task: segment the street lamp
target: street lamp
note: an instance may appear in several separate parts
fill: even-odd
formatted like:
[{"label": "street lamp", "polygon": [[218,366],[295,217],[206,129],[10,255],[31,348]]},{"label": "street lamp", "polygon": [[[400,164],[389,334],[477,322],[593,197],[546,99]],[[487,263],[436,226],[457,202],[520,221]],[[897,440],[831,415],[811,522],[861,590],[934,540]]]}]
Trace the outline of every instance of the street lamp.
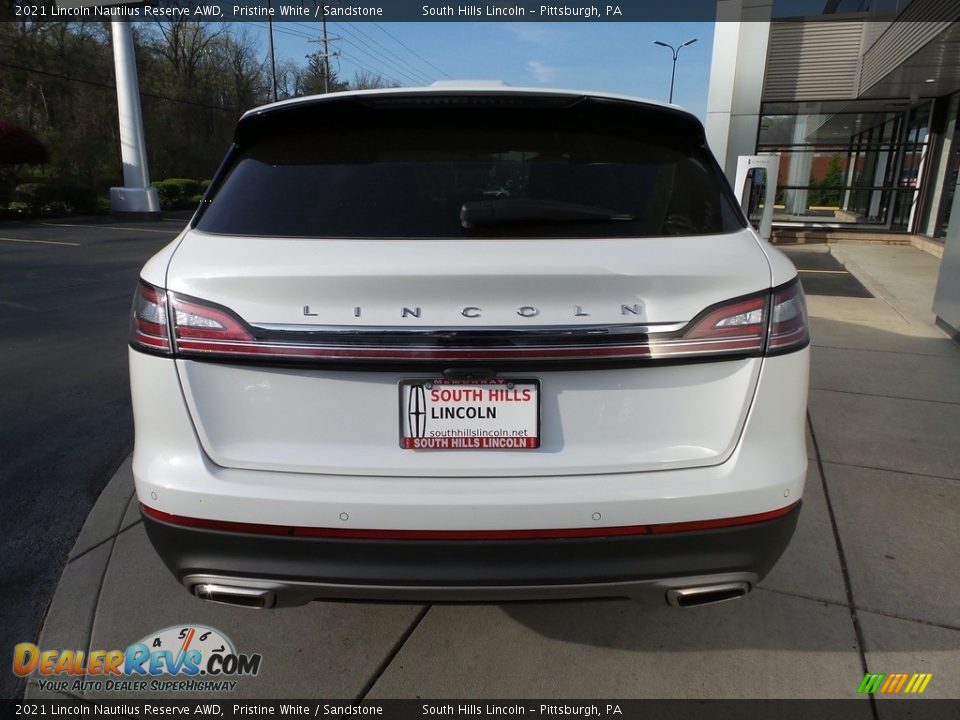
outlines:
[{"label": "street lamp", "polygon": [[675,48],[671,45],[660,41],[654,41],[653,44],[665,47],[672,51],[673,59],[673,64],[671,76],[671,80],[669,102],[672,103],[674,86],[675,72],[678,53],[682,48],[697,42],[697,38],[692,38]]}]

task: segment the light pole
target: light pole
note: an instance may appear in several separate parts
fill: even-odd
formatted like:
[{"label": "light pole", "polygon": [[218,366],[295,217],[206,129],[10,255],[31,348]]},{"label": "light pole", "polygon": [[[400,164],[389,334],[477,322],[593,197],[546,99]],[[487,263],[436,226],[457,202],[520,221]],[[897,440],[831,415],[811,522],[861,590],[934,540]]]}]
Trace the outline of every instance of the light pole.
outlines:
[{"label": "light pole", "polygon": [[128,213],[150,215],[160,214],[160,207],[157,192],[150,184],[147,160],[147,153],[143,125],[133,36],[131,23],[125,19],[115,18],[111,20],[112,42],[115,65],[120,144],[124,187],[110,187],[110,198],[111,210],[115,213]]},{"label": "light pole", "polygon": [[271,66],[272,91],[274,103],[278,101],[277,79],[274,46],[274,42],[272,22],[272,5],[271,0],[267,0],[268,10],[269,10],[268,19],[269,45],[270,62]]},{"label": "light pole", "polygon": [[672,51],[672,59],[673,63],[671,75],[671,79],[669,101],[672,105],[676,64],[679,50],[698,41],[695,37],[675,48],[671,45],[660,41],[654,41],[653,44],[665,47]]}]

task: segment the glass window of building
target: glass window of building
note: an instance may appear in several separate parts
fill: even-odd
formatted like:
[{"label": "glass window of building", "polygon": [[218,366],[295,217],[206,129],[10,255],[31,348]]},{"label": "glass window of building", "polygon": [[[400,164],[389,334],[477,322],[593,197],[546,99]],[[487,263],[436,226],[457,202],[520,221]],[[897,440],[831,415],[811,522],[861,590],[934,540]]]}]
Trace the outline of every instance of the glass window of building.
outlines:
[{"label": "glass window of building", "polygon": [[918,220],[918,206],[928,148],[931,102],[925,101],[911,107],[909,102],[840,103],[827,101],[820,103],[767,103],[763,105],[757,151],[781,153],[774,221],[781,224],[815,224],[906,231]]}]

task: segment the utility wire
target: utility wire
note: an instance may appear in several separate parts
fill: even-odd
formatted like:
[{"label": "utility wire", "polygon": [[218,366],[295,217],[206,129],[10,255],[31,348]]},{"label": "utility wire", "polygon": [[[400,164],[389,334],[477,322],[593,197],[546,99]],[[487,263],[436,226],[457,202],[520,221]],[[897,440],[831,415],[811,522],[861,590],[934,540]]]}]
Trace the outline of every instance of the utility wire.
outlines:
[{"label": "utility wire", "polygon": [[[357,26],[352,26],[350,31],[358,33],[375,45],[388,55],[395,59],[390,62],[395,61],[401,63],[405,66],[413,73],[420,77],[421,81],[432,82],[435,78],[429,74],[419,69],[411,63],[386,47],[374,38],[366,33]],[[339,31],[343,32],[342,26]],[[337,25],[343,25],[338,22]]]},{"label": "utility wire", "polygon": [[[395,65],[395,61],[381,54],[371,47],[369,43],[352,33],[357,33],[383,49],[387,53],[392,55],[398,61],[408,67],[411,72],[407,72],[403,67],[394,67],[393,70],[416,84],[433,81],[432,77],[387,48],[355,26],[350,26],[349,36],[357,41],[356,43],[342,36],[340,39],[350,43],[361,53],[368,57],[370,62],[378,63],[383,61],[388,68]],[[398,79],[381,70],[367,66],[362,68],[392,82],[403,85]],[[291,29],[287,34],[303,37],[313,41],[315,37],[302,31]],[[347,35],[347,24],[339,21],[330,21],[330,24],[338,26],[338,31]],[[356,57],[351,62],[356,63]]]},{"label": "utility wire", "polygon": [[[309,39],[315,37],[313,34],[310,34],[303,31],[282,26],[275,28],[274,32],[280,33],[296,37],[300,37]],[[264,23],[255,23],[250,23],[250,24],[266,31],[267,27]]]},{"label": "utility wire", "polygon": [[[361,44],[367,54],[383,62],[389,67],[393,68],[395,72],[403,73],[413,81],[418,83],[431,82],[431,77],[397,56],[389,57],[385,48],[383,52],[370,44],[379,45],[357,28],[351,28],[351,32],[358,32],[362,36],[354,35],[344,35],[345,39],[352,39]],[[339,31],[344,32],[342,26]]]},{"label": "utility wire", "polygon": [[[360,60],[356,56],[346,53],[341,49],[339,54],[361,69],[381,77],[390,82],[399,85],[403,85],[403,82],[397,78]],[[275,32],[286,34],[290,36],[310,40],[316,40],[316,35],[298,29],[288,28],[276,27]],[[265,29],[264,25],[257,23],[252,24]]]},{"label": "utility wire", "polygon": [[[391,63],[391,61],[378,54],[374,51],[365,48],[345,35],[342,40],[355,48],[358,52],[362,53],[377,62],[385,62],[388,67]],[[418,78],[400,67],[395,67],[394,72],[404,77],[415,84],[422,84],[423,80]],[[342,28],[339,29],[342,33]]]},{"label": "utility wire", "polygon": [[385,74],[378,70],[367,65],[359,59],[342,50],[339,51],[339,55],[347,60],[352,64],[357,66],[375,75],[380,77],[389,82],[400,86],[404,84],[395,77]]},{"label": "utility wire", "polygon": [[440,68],[411,49],[398,38],[388,31],[378,23],[375,22],[371,23],[385,34],[396,42],[413,55],[432,68],[449,79],[453,79],[453,77]]},{"label": "utility wire", "polygon": [[[341,49],[339,54],[361,69],[381,77],[389,82],[399,85],[405,84],[396,77],[382,70],[367,64],[371,60],[362,61],[354,55],[345,52]],[[298,29],[282,27],[275,27],[273,31],[290,36],[310,40],[316,40],[316,35]],[[261,23],[250,23],[253,25],[265,30],[266,26]],[[417,85],[423,81],[412,79]]]},{"label": "utility wire", "polygon": [[[89,85],[116,91],[116,85],[97,81],[73,77],[61,74],[18,65],[0,62],[0,66],[33,74],[37,74],[56,78],[71,82]],[[192,106],[232,113],[240,112],[240,108],[234,108],[208,104],[171,97],[155,93],[140,91],[141,96]]]}]

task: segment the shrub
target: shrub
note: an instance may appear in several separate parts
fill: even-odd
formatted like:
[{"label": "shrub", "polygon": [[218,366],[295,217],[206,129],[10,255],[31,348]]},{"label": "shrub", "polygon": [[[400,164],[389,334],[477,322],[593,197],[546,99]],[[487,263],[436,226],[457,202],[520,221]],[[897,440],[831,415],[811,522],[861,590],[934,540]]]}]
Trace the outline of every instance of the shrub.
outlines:
[{"label": "shrub", "polygon": [[97,212],[97,194],[94,188],[73,183],[52,181],[54,182],[31,182],[17,185],[11,199],[29,213],[42,215],[57,214],[84,214]]},{"label": "shrub", "polygon": [[194,202],[193,198],[198,195],[202,195],[204,191],[209,184],[209,180],[203,181],[181,178],[170,178],[152,183],[157,191],[161,206],[164,210],[187,209],[195,207],[198,202]]}]

